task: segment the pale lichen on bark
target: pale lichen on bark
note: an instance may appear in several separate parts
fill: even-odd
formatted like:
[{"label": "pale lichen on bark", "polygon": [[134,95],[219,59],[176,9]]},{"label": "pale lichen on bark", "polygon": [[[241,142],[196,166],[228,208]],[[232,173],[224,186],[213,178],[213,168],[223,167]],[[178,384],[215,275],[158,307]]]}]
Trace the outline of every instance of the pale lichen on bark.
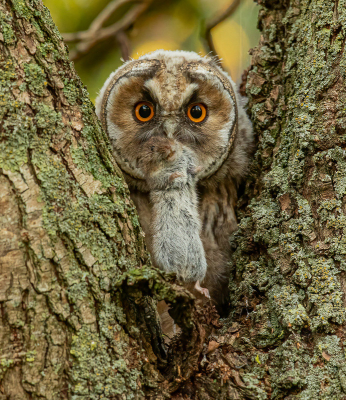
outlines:
[{"label": "pale lichen on bark", "polygon": [[250,110],[258,138],[258,146],[245,196],[251,199],[247,208],[242,207],[240,228],[233,239],[238,246],[233,257],[234,274],[231,283],[231,298],[234,309],[232,319],[245,323],[237,347],[253,361],[242,375],[243,381],[250,380],[254,385],[253,393],[259,398],[266,399],[268,394],[273,398],[324,399],[343,399],[346,395],[346,366],[344,348],[345,305],[346,205],[346,141],[345,38],[346,4],[344,0],[329,1],[294,0],[290,2],[258,0],[264,7],[260,10],[259,24],[262,34],[260,45],[252,52],[252,63],[247,82]]}]

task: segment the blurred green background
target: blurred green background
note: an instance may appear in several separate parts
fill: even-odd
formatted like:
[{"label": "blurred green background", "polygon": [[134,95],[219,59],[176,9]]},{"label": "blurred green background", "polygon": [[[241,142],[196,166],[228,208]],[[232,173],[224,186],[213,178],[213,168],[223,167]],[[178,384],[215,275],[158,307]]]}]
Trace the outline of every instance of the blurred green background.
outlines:
[{"label": "blurred green background", "polygon": [[[204,22],[221,13],[231,4],[233,0],[153,0],[150,5],[125,32],[128,38],[130,54],[131,58],[137,58],[147,52],[158,49],[175,50],[179,49],[194,51],[203,55],[207,53],[200,35]],[[256,27],[257,23],[258,6],[251,0],[242,0],[235,12],[227,19],[215,27],[212,31],[212,35],[215,47],[226,68],[231,74],[234,81],[239,82],[243,71],[249,65],[250,57],[248,53],[249,49],[257,45],[259,38],[259,33]],[[112,37],[99,43],[85,54],[75,61],[76,68],[82,80],[89,90],[90,96],[93,101],[109,74],[122,64],[118,42]],[[111,0],[43,0],[50,12],[61,33],[87,30],[94,18],[109,4]],[[106,26],[124,18],[135,3],[125,2],[112,16],[105,25]],[[75,44],[69,42],[69,46],[72,51]]]}]

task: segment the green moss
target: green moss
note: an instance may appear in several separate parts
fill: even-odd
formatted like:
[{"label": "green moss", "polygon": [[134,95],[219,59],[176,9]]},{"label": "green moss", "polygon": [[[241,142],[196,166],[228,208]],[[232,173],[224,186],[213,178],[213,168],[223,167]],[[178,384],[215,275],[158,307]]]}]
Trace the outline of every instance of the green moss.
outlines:
[{"label": "green moss", "polygon": [[24,67],[25,76],[25,80],[28,85],[28,88],[35,94],[41,96],[43,95],[45,88],[47,84],[47,78],[45,73],[43,69],[38,65],[34,63],[30,64],[25,64]]},{"label": "green moss", "polygon": [[0,166],[6,170],[15,171],[27,161],[27,150],[29,143],[29,139],[32,135],[35,129],[31,116],[26,115],[24,112],[26,106],[24,103],[13,98],[12,91],[16,86],[15,62],[10,58],[5,61],[1,62],[1,67],[3,72],[0,79],[0,117],[3,121],[0,145]]},{"label": "green moss", "polygon": [[[89,399],[99,399],[102,395],[108,398],[113,396],[126,394],[127,399],[135,399],[138,395],[142,394],[137,385],[137,383],[141,376],[137,368],[129,368],[129,363],[135,363],[135,358],[134,354],[132,360],[128,359],[124,360],[121,356],[117,359],[108,354],[109,339],[113,347],[121,349],[119,341],[115,340],[117,328],[111,325],[107,328],[112,334],[108,336],[108,341],[105,337],[101,340],[99,334],[89,327],[85,326],[75,335],[72,338],[72,343],[70,353],[74,361],[75,367],[72,373],[72,382],[76,382],[70,388],[72,393],[77,396],[88,396]],[[136,392],[137,395],[131,394]],[[130,386],[132,390],[128,390]]]},{"label": "green moss", "polygon": [[33,11],[28,7],[27,3],[23,0],[16,0],[18,1],[13,1],[13,7],[18,16],[27,20],[30,20],[33,15]]},{"label": "green moss", "polygon": [[0,362],[0,377],[1,381],[3,379],[5,375],[9,368],[10,369],[14,364],[14,360],[5,358],[2,358]]},{"label": "green moss", "polygon": [[8,45],[15,43],[16,39],[15,40],[15,35],[10,23],[11,22],[11,18],[7,15],[2,12],[0,12],[0,22],[1,32],[3,36],[4,42]]},{"label": "green moss", "polygon": [[75,104],[77,99],[79,96],[79,90],[76,86],[73,81],[71,81],[67,83],[66,82],[63,91],[65,96],[70,104],[73,105]]},{"label": "green moss", "polygon": [[265,400],[268,398],[267,395],[266,390],[261,388],[259,385],[260,384],[260,380],[258,378],[255,373],[245,373],[242,377],[243,380],[247,387],[246,388],[253,396],[257,396],[255,398],[259,400]]},{"label": "green moss", "polygon": [[50,134],[53,132],[59,134],[61,129],[63,128],[61,113],[54,111],[51,107],[44,104],[36,103],[33,105],[36,112],[37,112],[35,116],[36,126],[43,129],[43,133]]},{"label": "green moss", "polygon": [[50,57],[54,60],[61,58],[59,53],[55,47],[54,44],[49,41],[44,41],[43,43],[39,43],[38,50],[40,52],[40,56],[42,56],[45,58]]}]

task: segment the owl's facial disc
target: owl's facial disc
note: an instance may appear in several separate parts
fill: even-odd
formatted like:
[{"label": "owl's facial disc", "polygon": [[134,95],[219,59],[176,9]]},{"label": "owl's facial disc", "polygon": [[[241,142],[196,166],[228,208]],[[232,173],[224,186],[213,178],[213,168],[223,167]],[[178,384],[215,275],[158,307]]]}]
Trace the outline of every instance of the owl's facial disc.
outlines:
[{"label": "owl's facial disc", "polygon": [[116,161],[125,172],[138,179],[144,179],[145,175],[138,165],[139,156],[145,143],[154,137],[166,137],[191,149],[194,153],[197,165],[202,166],[198,176],[203,178],[212,174],[218,169],[227,156],[236,133],[236,104],[232,84],[228,77],[204,59],[198,59],[190,63],[182,57],[168,60],[169,59],[144,59],[127,63],[116,72],[108,83],[109,91],[103,94],[101,116],[110,139]]}]

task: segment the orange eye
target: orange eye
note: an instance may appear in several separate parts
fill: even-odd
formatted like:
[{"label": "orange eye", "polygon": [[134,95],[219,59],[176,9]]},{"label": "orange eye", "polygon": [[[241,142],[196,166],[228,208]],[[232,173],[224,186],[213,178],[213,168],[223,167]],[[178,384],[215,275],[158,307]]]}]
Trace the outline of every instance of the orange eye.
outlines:
[{"label": "orange eye", "polygon": [[193,103],[189,105],[188,108],[187,114],[190,120],[196,123],[202,122],[206,117],[207,113],[207,111],[206,106],[201,103]]},{"label": "orange eye", "polygon": [[146,122],[152,119],[154,115],[154,108],[152,104],[148,102],[139,102],[135,107],[135,114],[137,119],[142,122]]}]

